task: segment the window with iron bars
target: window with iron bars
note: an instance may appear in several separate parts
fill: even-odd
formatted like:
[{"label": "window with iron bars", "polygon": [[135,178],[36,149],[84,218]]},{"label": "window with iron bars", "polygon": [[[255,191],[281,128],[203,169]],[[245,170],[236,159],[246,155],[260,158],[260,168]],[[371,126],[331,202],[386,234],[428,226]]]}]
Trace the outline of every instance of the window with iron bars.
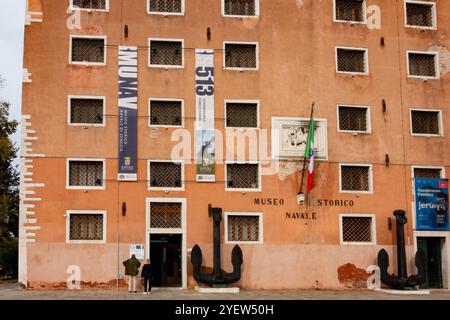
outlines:
[{"label": "window with iron bars", "polygon": [[170,101],[154,100],[150,100],[150,125],[169,126],[182,126],[183,119],[182,118],[182,101]]},{"label": "window with iron bars", "polygon": [[154,40],[150,40],[150,61],[151,65],[165,65],[182,66],[183,61],[182,42],[180,41],[170,41]]},{"label": "window with iron bars", "polygon": [[370,191],[370,166],[357,166],[341,165],[341,191]]},{"label": "window with iron bars", "polygon": [[70,123],[75,124],[102,124],[104,119],[103,112],[103,105],[104,103],[103,99],[96,99],[74,98],[70,98]]},{"label": "window with iron bars", "polygon": [[103,240],[103,214],[70,214],[70,240]]},{"label": "window with iron bars", "polygon": [[85,9],[91,9],[96,10],[94,9],[101,10],[105,10],[107,9],[106,4],[107,6],[107,0],[72,0],[73,7],[77,7]]},{"label": "window with iron bars", "polygon": [[406,12],[407,24],[408,26],[429,27],[434,27],[434,11],[433,13],[434,6],[434,2],[430,2],[430,4],[417,3],[411,2],[406,2]]},{"label": "window with iron bars", "polygon": [[163,162],[151,161],[149,165],[150,175],[150,187],[155,188],[182,188],[182,163]]},{"label": "window with iron bars", "polygon": [[226,102],[226,123],[227,127],[256,128],[258,125],[258,107],[256,103],[242,103]]},{"label": "window with iron bars", "polygon": [[256,11],[256,1],[258,0],[221,0],[224,1],[224,11],[225,15],[246,16],[254,16],[257,14]]},{"label": "window with iron bars", "polygon": [[368,108],[357,107],[343,106],[339,106],[339,130],[346,131],[364,132],[368,132]]},{"label": "window with iron bars", "polygon": [[373,222],[371,217],[344,216],[342,219],[342,238],[343,242],[363,242],[369,243],[373,241],[372,226]]},{"label": "window with iron bars", "polygon": [[150,203],[150,228],[182,228],[182,204],[180,203],[153,202]]},{"label": "window with iron bars", "polygon": [[228,241],[245,242],[245,241],[252,242],[256,242],[260,240],[260,229],[259,222],[260,216],[252,216],[244,215],[246,216],[232,215],[227,215],[228,231]]},{"label": "window with iron bars", "polygon": [[425,134],[440,135],[440,111],[427,111],[411,110],[412,132],[414,134]]},{"label": "window with iron bars", "polygon": [[339,21],[361,22],[365,22],[364,12],[365,14],[365,0],[335,0],[335,12],[336,16],[335,19]]},{"label": "window with iron bars", "polygon": [[99,187],[103,186],[103,161],[69,161],[69,186],[90,186]]},{"label": "window with iron bars", "polygon": [[408,53],[409,60],[409,75],[413,76],[436,77],[436,54],[418,53]]},{"label": "window with iron bars", "polygon": [[231,189],[259,189],[259,164],[227,164],[227,187]]},{"label": "window with iron bars", "polygon": [[414,177],[417,178],[441,178],[441,175],[442,169],[436,168],[416,168],[418,167],[414,168]]},{"label": "window with iron bars", "polygon": [[337,51],[337,68],[339,72],[365,73],[367,69],[366,60],[366,51],[367,50],[338,48]]},{"label": "window with iron bars", "polygon": [[105,63],[105,39],[75,38],[72,38],[72,52],[71,61],[75,62]]},{"label": "window with iron bars", "polygon": [[182,5],[183,7],[182,1],[184,0],[148,0],[149,2],[149,11],[151,12],[166,13],[182,13]]},{"label": "window with iron bars", "polygon": [[225,68],[240,68],[257,69],[257,48],[256,44],[247,44],[229,43],[225,43]]}]

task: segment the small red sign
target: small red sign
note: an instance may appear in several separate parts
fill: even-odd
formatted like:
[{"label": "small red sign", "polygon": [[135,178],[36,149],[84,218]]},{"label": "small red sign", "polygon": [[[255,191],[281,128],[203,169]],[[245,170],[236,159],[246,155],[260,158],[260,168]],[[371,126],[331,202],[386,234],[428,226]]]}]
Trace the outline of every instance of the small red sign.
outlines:
[{"label": "small red sign", "polygon": [[448,181],[440,181],[439,184],[439,188],[444,189],[448,188]]}]

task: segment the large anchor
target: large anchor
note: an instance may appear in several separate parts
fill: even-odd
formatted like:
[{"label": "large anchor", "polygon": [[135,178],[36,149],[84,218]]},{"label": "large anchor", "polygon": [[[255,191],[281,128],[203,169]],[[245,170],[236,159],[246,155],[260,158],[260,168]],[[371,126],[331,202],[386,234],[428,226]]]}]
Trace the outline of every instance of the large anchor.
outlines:
[{"label": "large anchor", "polygon": [[408,277],[406,259],[404,232],[404,226],[407,222],[407,219],[403,210],[397,210],[393,212],[396,219],[397,249],[397,253],[398,275],[392,274],[388,274],[389,260],[388,253],[383,249],[380,250],[378,254],[378,266],[380,267],[381,277],[381,281],[386,284],[397,289],[409,289],[422,284],[425,279],[425,272],[426,258],[424,253],[420,248],[415,255],[415,265],[418,271],[417,275],[412,275]]},{"label": "large anchor", "polygon": [[193,274],[195,281],[203,283],[210,285],[208,286],[230,284],[239,281],[241,277],[241,267],[243,260],[243,256],[241,248],[237,245],[233,247],[231,256],[233,269],[233,272],[229,273],[223,272],[221,268],[220,228],[220,224],[222,220],[222,208],[213,208],[209,204],[208,211],[208,215],[213,217],[213,273],[206,273],[201,271],[202,263],[202,252],[200,248],[197,244],[193,247],[191,254],[191,261],[193,265]]}]

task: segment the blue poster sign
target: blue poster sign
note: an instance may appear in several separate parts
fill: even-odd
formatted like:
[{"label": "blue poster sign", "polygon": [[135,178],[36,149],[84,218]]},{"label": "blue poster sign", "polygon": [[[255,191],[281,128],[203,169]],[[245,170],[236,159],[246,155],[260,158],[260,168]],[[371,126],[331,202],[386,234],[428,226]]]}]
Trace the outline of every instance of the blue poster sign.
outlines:
[{"label": "blue poster sign", "polygon": [[138,48],[134,46],[119,46],[119,66],[118,70],[119,74],[118,102],[119,142],[119,153],[118,176],[118,181],[137,181],[137,129],[138,81],[137,77],[138,69]]},{"label": "blue poster sign", "polygon": [[415,191],[416,213],[416,230],[424,230],[433,231],[450,230],[449,226],[448,203],[449,205],[448,196],[448,179],[426,178],[415,178]]}]

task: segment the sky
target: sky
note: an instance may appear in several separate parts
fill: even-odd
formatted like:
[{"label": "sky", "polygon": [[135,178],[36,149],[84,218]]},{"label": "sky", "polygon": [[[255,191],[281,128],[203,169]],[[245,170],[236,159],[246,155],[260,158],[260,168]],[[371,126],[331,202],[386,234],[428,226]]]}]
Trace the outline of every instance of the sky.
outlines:
[{"label": "sky", "polygon": [[[0,89],[0,99],[11,102],[10,118],[20,120],[21,108],[22,81],[23,69],[22,65],[23,55],[23,36],[25,17],[25,0],[0,0],[0,76],[5,79],[5,87]],[[17,133],[12,137],[14,142],[18,145],[20,135]]]}]

